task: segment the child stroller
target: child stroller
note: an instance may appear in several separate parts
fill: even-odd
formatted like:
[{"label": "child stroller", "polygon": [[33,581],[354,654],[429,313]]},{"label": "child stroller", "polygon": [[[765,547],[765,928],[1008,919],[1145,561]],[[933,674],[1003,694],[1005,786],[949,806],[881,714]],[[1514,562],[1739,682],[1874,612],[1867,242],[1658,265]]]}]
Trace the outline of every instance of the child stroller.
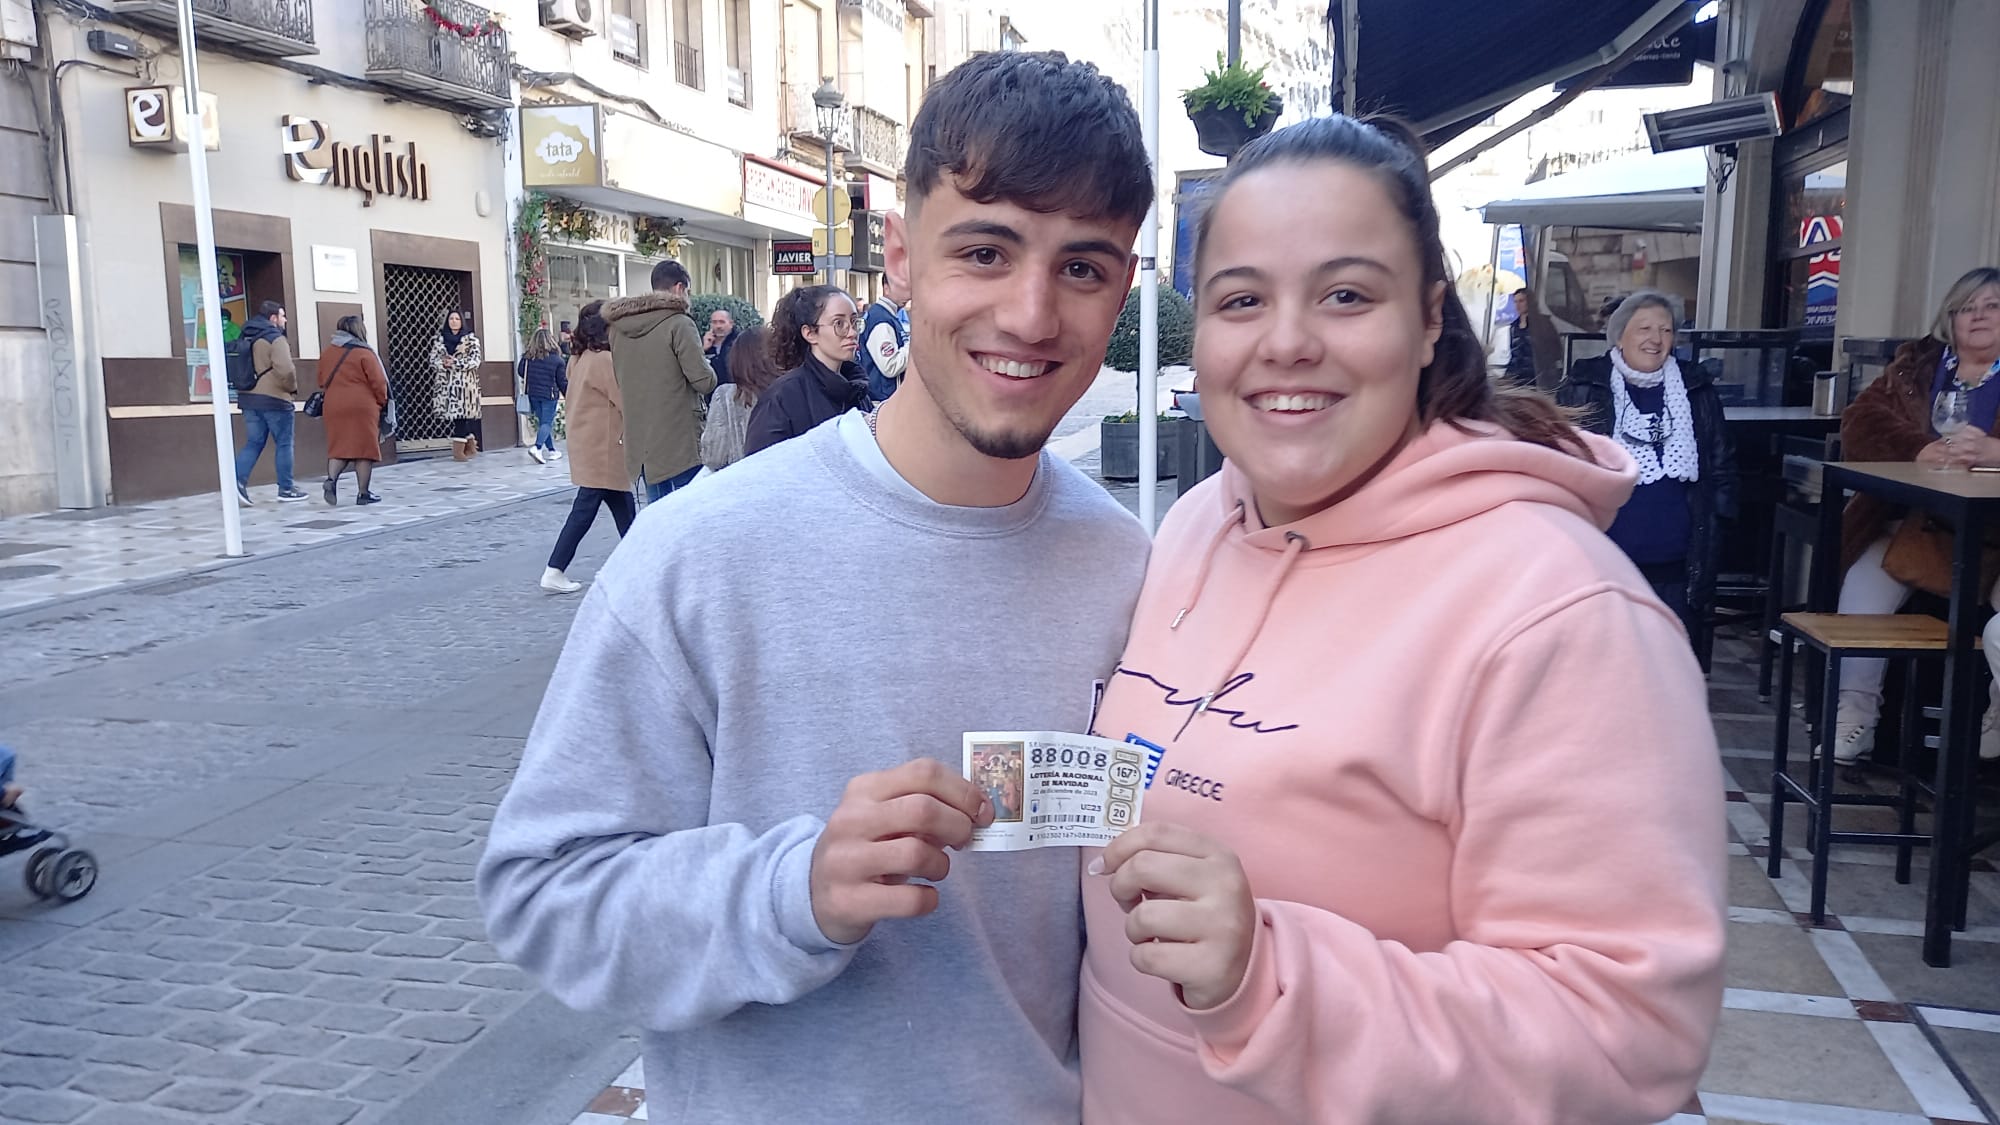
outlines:
[{"label": "child stroller", "polygon": [[27,863],[26,878],[28,889],[39,898],[70,902],[81,898],[93,888],[98,874],[97,862],[90,852],[69,847],[69,839],[60,832],[40,826],[28,820],[18,807],[19,788],[10,784],[15,756],[11,750],[0,746],[0,857],[35,848]]}]

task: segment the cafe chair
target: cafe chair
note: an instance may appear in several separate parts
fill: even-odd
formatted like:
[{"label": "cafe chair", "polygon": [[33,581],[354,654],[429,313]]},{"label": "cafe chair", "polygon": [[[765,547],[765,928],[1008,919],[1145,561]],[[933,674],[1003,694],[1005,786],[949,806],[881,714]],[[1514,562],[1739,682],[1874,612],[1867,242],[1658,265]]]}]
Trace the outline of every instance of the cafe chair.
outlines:
[{"label": "cafe chair", "polygon": [[[1905,668],[1907,685],[1920,661],[1943,659],[1947,650],[1947,623],[1933,617],[1911,614],[1875,615],[1795,612],[1781,615],[1778,629],[1780,640],[1767,870],[1774,879],[1781,874],[1785,805],[1798,802],[1807,810],[1806,833],[1812,858],[1810,912],[1814,924],[1823,922],[1832,844],[1896,846],[1895,881],[1909,884],[1913,848],[1929,845],[1930,837],[1915,831],[1918,796],[1932,792],[1910,770],[1898,770],[1899,785],[1897,794],[1835,794],[1835,731],[1841,667],[1846,658],[1885,658]],[[1804,785],[1790,776],[1788,768],[1793,660],[1799,647],[1812,648],[1824,658],[1824,680],[1818,701],[1821,711],[1818,752],[1810,759]],[[1897,832],[1835,831],[1832,826],[1833,810],[1842,806],[1886,806],[1899,811]],[[1901,710],[1902,746],[1919,745],[1922,716],[1917,691],[1905,688]]]}]

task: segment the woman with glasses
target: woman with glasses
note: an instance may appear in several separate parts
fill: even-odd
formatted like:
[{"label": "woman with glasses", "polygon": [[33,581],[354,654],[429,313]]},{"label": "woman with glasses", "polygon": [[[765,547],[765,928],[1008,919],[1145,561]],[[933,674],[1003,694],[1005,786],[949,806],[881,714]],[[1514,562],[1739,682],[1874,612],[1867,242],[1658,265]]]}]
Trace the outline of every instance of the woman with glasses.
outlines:
[{"label": "woman with glasses", "polygon": [[868,409],[871,401],[865,374],[856,362],[861,318],[854,299],[836,286],[817,285],[798,288],[781,298],[772,314],[769,341],[771,359],[785,373],[758,401],[749,418],[744,447],[747,456],[801,434],[854,408]]},{"label": "woman with glasses", "polygon": [[[1851,461],[1912,461],[1945,471],[2000,464],[2000,438],[1993,437],[2000,408],[2000,269],[1985,267],[1968,272],[1950,288],[1927,336],[1902,344],[1882,376],[1868,386],[1844,412],[1841,419],[1842,457]],[[1840,613],[1883,614],[1898,611],[1914,588],[1948,596],[1952,548],[1951,534],[1876,497],[1857,493],[1844,511],[1842,540],[1843,581],[1838,606]],[[1850,763],[1872,753],[1881,703],[1885,661],[1852,658],[1844,662],[1835,737],[1835,758]],[[1981,725],[1980,758],[2000,759],[2000,708],[1989,706]],[[2000,609],[2000,551],[1989,541],[1981,577]],[[2000,674],[2000,617],[1983,634],[1988,663]]]},{"label": "woman with glasses", "polygon": [[1642,289],[1625,298],[1607,320],[1606,337],[1614,344],[1609,354],[1576,361],[1556,393],[1560,405],[1580,410],[1579,425],[1618,441],[1640,465],[1639,484],[1607,532],[1694,636],[1713,599],[1718,518],[1735,516],[1734,460],[1720,400],[1708,373],[1698,365],[1682,370],[1673,353],[1680,301],[1658,290]]}]

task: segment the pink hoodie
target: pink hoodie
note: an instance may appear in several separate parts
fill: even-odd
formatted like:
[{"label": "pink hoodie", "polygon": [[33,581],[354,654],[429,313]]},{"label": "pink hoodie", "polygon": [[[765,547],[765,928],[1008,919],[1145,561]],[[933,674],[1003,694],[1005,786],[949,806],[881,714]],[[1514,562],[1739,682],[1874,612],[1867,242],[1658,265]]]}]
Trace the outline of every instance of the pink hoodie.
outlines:
[{"label": "pink hoodie", "polygon": [[1598,464],[1486,431],[1474,436],[1435,425],[1349,500],[1288,527],[1263,528],[1233,465],[1175,505],[1160,532],[1123,661],[1109,686],[1094,732],[1160,749],[1143,818],[1180,823],[1218,839],[1241,857],[1261,920],[1243,987],[1216,1009],[1191,1012],[1168,984],[1132,969],[1122,915],[1099,876],[1083,880],[1088,933],[1079,1018],[1087,1121],[1604,1125],[1657,1122],[1682,1108],[1703,1068],[1721,1000],[1725,910],[1723,785],[1702,679],[1679,624],[1601,529],[1630,494],[1637,471],[1617,444],[1591,438]]}]

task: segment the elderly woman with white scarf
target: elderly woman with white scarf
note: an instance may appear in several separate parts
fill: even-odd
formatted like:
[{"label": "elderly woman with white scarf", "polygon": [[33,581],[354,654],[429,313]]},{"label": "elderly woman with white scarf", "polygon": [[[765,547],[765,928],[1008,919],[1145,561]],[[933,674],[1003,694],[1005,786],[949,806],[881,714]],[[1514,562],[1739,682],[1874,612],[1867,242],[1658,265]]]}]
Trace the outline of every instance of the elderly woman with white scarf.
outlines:
[{"label": "elderly woman with white scarf", "polygon": [[1725,428],[1723,408],[1709,374],[1697,364],[1683,370],[1673,353],[1680,301],[1667,293],[1648,289],[1630,294],[1609,317],[1605,334],[1614,344],[1608,355],[1578,360],[1556,392],[1560,404],[1580,410],[1579,424],[1620,441],[1640,467],[1639,486],[1607,532],[1640,569],[1663,601],[1680,615],[1705,662],[1707,648],[1702,624],[1713,601],[1716,554],[1716,519],[1735,516],[1734,454]]}]

